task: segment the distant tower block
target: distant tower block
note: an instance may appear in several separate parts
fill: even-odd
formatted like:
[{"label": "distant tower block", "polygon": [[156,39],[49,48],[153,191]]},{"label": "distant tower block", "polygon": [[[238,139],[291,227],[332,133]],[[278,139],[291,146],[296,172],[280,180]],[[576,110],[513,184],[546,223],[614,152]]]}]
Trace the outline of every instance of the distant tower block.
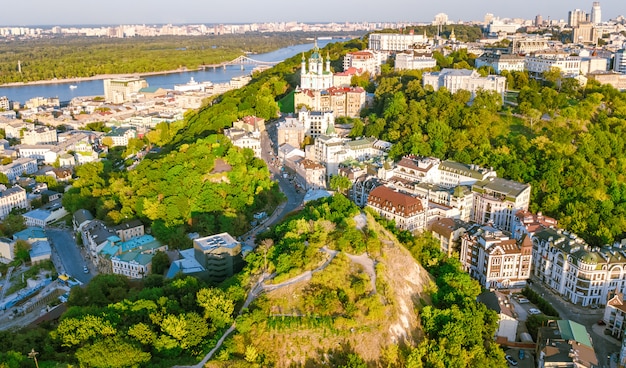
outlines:
[{"label": "distant tower block", "polygon": [[590,22],[595,25],[600,24],[602,23],[601,16],[601,10],[600,3],[598,2],[593,2],[590,19]]},{"label": "distant tower block", "polygon": [[22,72],[21,67],[21,62],[22,61],[18,60],[18,71],[21,75]]}]

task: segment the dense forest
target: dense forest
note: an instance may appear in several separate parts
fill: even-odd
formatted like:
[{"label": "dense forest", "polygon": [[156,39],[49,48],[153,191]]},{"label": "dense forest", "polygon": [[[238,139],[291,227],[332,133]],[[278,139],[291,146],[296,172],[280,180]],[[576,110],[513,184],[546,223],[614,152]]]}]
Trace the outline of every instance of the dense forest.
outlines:
[{"label": "dense forest", "polygon": [[[126,38],[66,37],[48,38],[0,43],[0,84],[8,83],[83,77],[91,77],[97,75],[158,72],[176,70],[182,68],[195,69],[202,65],[216,64],[234,59],[245,53],[264,53],[291,45],[309,42],[316,34],[303,32],[275,33],[270,37],[260,34],[205,36],[169,36]],[[21,74],[18,69],[18,62],[21,63]]]}]

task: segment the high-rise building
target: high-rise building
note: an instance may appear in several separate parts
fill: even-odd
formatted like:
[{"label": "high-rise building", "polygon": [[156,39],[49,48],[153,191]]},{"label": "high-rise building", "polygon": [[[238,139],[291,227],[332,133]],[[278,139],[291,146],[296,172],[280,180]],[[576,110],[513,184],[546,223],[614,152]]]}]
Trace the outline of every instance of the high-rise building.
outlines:
[{"label": "high-rise building", "polygon": [[539,13],[535,18],[535,26],[537,27],[541,27],[543,24],[543,19],[541,15]]},{"label": "high-rise building", "polygon": [[584,22],[588,20],[588,15],[583,11],[579,9],[575,9],[575,10],[569,12],[568,15],[568,26],[571,27],[577,27],[580,22]]},{"label": "high-rise building", "polygon": [[590,22],[595,25],[598,24],[602,23],[601,16],[601,10],[600,3],[598,2],[593,2],[593,3],[590,16]]}]

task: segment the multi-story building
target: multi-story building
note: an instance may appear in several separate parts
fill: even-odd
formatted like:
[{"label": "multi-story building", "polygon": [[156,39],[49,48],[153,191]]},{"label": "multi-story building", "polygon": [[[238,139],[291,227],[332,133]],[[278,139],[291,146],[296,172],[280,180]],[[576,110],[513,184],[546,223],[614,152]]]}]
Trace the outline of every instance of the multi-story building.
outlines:
[{"label": "multi-story building", "polygon": [[436,66],[436,60],[432,57],[432,53],[428,53],[420,52],[412,50],[408,50],[400,53],[396,53],[395,57],[395,61],[394,68],[396,71],[405,70],[417,70],[433,68]]},{"label": "multi-story building", "polygon": [[511,234],[489,226],[474,226],[469,228],[461,238],[460,260],[463,267],[469,274],[480,282],[482,286],[487,288],[512,287],[523,287],[530,276],[532,261],[532,243],[529,237],[525,236],[519,241],[512,238]]},{"label": "multi-story building", "polygon": [[516,213],[520,210],[528,210],[530,198],[531,185],[495,177],[491,177],[487,179],[477,182],[472,185],[472,192],[474,193],[473,202],[472,220],[478,223],[491,225],[504,230],[511,231]]},{"label": "multi-story building", "polygon": [[585,326],[569,320],[560,320],[556,321],[548,321],[547,325],[539,328],[535,353],[538,368],[553,368],[562,367],[591,368],[598,367],[598,360],[589,335]]},{"label": "multi-story building", "polygon": [[[626,90],[626,74],[613,71],[609,71],[605,72],[595,72],[587,74],[587,78],[595,80],[602,84],[609,84],[615,88],[621,91]],[[626,64],[624,67],[626,71]]]},{"label": "multi-story building", "polygon": [[595,28],[593,23],[589,22],[580,22],[577,26],[573,28],[573,33],[572,40],[574,43],[593,44],[597,44],[599,36],[596,28]]},{"label": "multi-story building", "polygon": [[373,138],[366,138],[355,140],[346,139],[333,136],[321,135],[315,140],[314,145],[306,147],[307,158],[311,159],[322,164],[326,167],[326,175],[329,176],[337,175],[340,163],[349,160],[365,161],[373,157],[385,155],[387,145],[382,141],[377,140]]},{"label": "multi-story building", "polygon": [[462,236],[466,231],[469,226],[469,224],[461,220],[449,218],[443,218],[430,224],[429,225],[429,229],[432,233],[433,237],[439,241],[441,251],[451,257],[454,252],[460,252],[460,241]]},{"label": "multi-story building", "polygon": [[103,81],[104,85],[104,95],[106,103],[121,104],[132,100],[142,88],[148,87],[148,83],[144,79],[131,77],[129,78],[106,79]]},{"label": "multi-story building", "polygon": [[298,160],[295,164],[296,181],[300,187],[306,190],[312,189],[314,190],[326,188],[326,168],[322,165],[316,162],[306,158]]},{"label": "multi-story building", "polygon": [[509,54],[492,53],[488,54],[484,54],[479,57],[475,60],[475,65],[477,69],[484,66],[492,67],[496,73],[500,74],[503,70],[512,71],[524,71],[525,67],[525,58],[521,56],[514,54]]},{"label": "multi-story building", "polygon": [[145,235],[145,228],[143,223],[139,220],[133,220],[128,222],[122,223],[113,227],[113,229],[122,242]]},{"label": "multi-story building", "polygon": [[402,34],[384,33],[373,33],[375,34],[370,34],[368,44],[368,49],[375,51],[381,51],[385,52],[394,51],[403,51],[411,48],[416,44],[423,44],[429,42],[428,38],[424,35],[407,34],[407,35]]},{"label": "multi-story building", "polygon": [[587,13],[586,12],[580,9],[576,9],[568,12],[568,26],[572,28],[576,27],[581,22],[587,22],[589,18]]},{"label": "multi-story building", "polygon": [[626,49],[621,49],[615,53],[614,60],[613,69],[614,71],[619,73],[626,74]]},{"label": "multi-story building", "polygon": [[382,53],[369,50],[362,50],[364,51],[351,52],[347,53],[344,57],[343,62],[343,70],[345,71],[354,68],[361,73],[367,72],[373,76],[380,74],[380,67],[382,63]]},{"label": "multi-story building", "polygon": [[424,73],[423,78],[423,86],[431,86],[436,92],[440,87],[444,87],[453,94],[460,90],[466,90],[470,92],[473,98],[479,90],[494,91],[503,97],[506,89],[506,78],[501,76],[493,75],[482,77],[475,70],[459,69],[443,69],[441,72]]},{"label": "multi-story building", "polygon": [[373,209],[384,218],[395,222],[398,228],[412,232],[424,230],[426,226],[426,209],[421,200],[409,195],[394,190],[385,186],[379,186],[372,190],[369,194],[367,201],[367,206]]},{"label": "multi-story building", "polygon": [[0,219],[4,219],[14,208],[20,208],[25,209],[29,207],[29,203],[26,196],[26,191],[18,185],[12,187],[7,189],[0,192]]},{"label": "multi-story building", "polygon": [[606,328],[614,338],[622,340],[626,326],[626,305],[624,302],[623,294],[619,292],[614,292],[611,294],[614,294],[607,302],[602,319],[605,323]]},{"label": "multi-story building", "polygon": [[553,68],[557,68],[560,69],[562,75],[569,77],[579,76],[580,72],[581,57],[577,56],[572,56],[566,53],[556,51],[552,52],[544,51],[531,54],[526,56],[526,67],[531,76],[537,77],[541,77],[543,73],[549,71]]},{"label": "multi-story building", "polygon": [[6,111],[10,110],[10,103],[9,99],[5,96],[0,96],[0,111]]},{"label": "multi-story building", "polygon": [[110,237],[98,252],[97,264],[99,272],[106,273],[120,274],[132,278],[143,278],[151,273],[151,264],[154,254],[158,251],[165,251],[168,247],[160,242],[150,235],[144,235],[123,241],[117,237]]},{"label": "multi-story building", "polygon": [[561,229],[544,228],[532,234],[533,246],[533,273],[540,281],[567,300],[583,306],[604,305],[608,299],[609,294],[614,291],[623,292],[626,288],[626,249],[621,243],[613,246],[591,247],[575,235]]},{"label": "multi-story building", "polygon": [[278,121],[277,127],[277,138],[278,146],[282,146],[284,144],[288,144],[293,147],[300,147],[305,138],[307,130],[305,124],[297,118],[292,116],[288,116]]},{"label": "multi-story building", "polygon": [[511,54],[526,54],[545,50],[549,48],[548,40],[544,38],[534,37],[531,38],[527,37],[513,37],[513,38],[509,47]]},{"label": "multi-story building", "polygon": [[34,174],[38,169],[37,160],[33,158],[21,157],[8,164],[4,165],[0,165],[0,173],[5,174],[10,182],[14,182],[17,178],[23,174]]},{"label": "multi-story building", "polygon": [[492,168],[487,169],[474,164],[466,164],[448,160],[445,160],[439,166],[439,180],[437,184],[449,188],[461,185],[466,186],[470,186],[479,181],[484,181],[492,178],[496,178],[497,174]]},{"label": "multi-story building", "polygon": [[307,68],[307,64],[303,53],[302,58],[301,65],[300,88],[304,89],[319,90],[323,90],[329,88],[333,85],[333,75],[330,69],[330,60],[327,55],[325,69],[324,68],[324,59],[320,54],[317,44],[317,40],[316,39],[314,49],[308,61],[308,71]]},{"label": "multi-story building", "polygon": [[117,128],[113,129],[108,133],[106,134],[105,138],[107,137],[111,139],[112,143],[112,147],[119,146],[127,146],[129,139],[137,137],[137,129],[130,127],[126,128]]},{"label": "multi-story building", "polygon": [[214,282],[220,282],[240,271],[243,267],[244,263],[241,253],[241,244],[228,233],[222,233],[202,238],[194,239],[193,246],[195,258],[206,271],[208,279]]},{"label": "multi-story building", "polygon": [[20,139],[23,131],[28,130],[34,130],[34,124],[25,122],[21,120],[11,121],[6,124],[2,124],[2,127],[5,131],[6,138],[11,138]]},{"label": "multi-story building", "polygon": [[55,128],[38,126],[37,128],[31,130],[27,130],[23,131],[23,135],[21,138],[21,143],[27,145],[52,144],[57,142],[57,132]]},{"label": "multi-story building", "polygon": [[354,117],[358,117],[362,108],[367,104],[367,95],[365,90],[360,87],[331,87],[324,90],[312,90],[298,89],[294,95],[294,105],[296,108],[305,107],[314,111],[326,112],[330,112],[336,117],[343,116]]},{"label": "multi-story building", "polygon": [[260,136],[253,133],[245,132],[247,131],[240,129],[233,128],[224,130],[224,135],[231,140],[234,145],[243,149],[247,148],[252,150],[256,158],[261,158],[261,152],[262,154]]},{"label": "multi-story building", "polygon": [[593,2],[591,11],[590,16],[590,22],[595,25],[598,25],[602,23],[601,11],[601,7],[599,2]]}]

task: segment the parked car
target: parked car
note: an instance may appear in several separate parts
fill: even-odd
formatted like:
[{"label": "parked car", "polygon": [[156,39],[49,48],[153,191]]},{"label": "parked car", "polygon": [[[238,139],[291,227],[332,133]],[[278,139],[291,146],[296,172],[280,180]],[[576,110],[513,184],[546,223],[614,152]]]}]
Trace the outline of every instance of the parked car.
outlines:
[{"label": "parked car", "polygon": [[527,298],[520,297],[518,300],[519,303],[522,304],[526,304],[530,302]]},{"label": "parked car", "polygon": [[535,308],[531,308],[527,311],[532,315],[537,315],[543,313],[538,309]]},{"label": "parked car", "polygon": [[508,355],[506,355],[505,358],[509,364],[513,366],[517,366],[518,364],[518,363],[512,356]]},{"label": "parked car", "polygon": [[85,266],[83,267],[83,271],[85,274],[89,273],[89,270],[87,266]]}]

